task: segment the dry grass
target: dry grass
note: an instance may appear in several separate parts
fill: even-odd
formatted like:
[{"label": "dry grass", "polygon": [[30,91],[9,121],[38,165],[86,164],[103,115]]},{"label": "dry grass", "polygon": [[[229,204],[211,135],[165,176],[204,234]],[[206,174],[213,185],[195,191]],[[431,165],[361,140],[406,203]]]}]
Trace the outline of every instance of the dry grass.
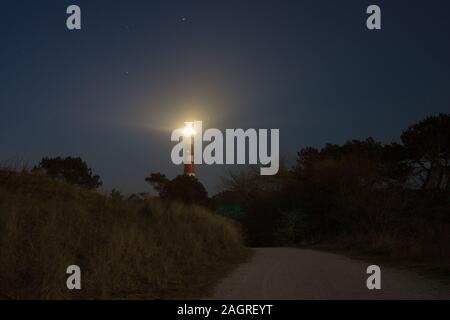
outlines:
[{"label": "dry grass", "polygon": [[[0,298],[27,299],[55,299],[158,298],[188,298],[206,295],[206,288],[211,288],[218,276],[227,270],[233,264],[242,260],[246,255],[238,228],[226,219],[212,213],[205,208],[175,204],[165,204],[158,201],[127,201],[118,196],[105,196],[95,192],[84,190],[50,179],[42,174],[24,171],[0,170]],[[73,264],[80,265],[82,272],[82,290],[77,292],[69,291],[66,287],[66,267]]]}]

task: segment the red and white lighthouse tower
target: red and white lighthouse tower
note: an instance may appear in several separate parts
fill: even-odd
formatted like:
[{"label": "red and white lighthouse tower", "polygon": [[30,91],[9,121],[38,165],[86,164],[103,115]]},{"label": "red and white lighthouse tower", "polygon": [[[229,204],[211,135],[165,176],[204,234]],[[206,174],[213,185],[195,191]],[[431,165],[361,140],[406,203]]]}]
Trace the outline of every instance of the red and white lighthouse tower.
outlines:
[{"label": "red and white lighthouse tower", "polygon": [[190,176],[195,176],[194,152],[194,138],[196,131],[195,133],[193,122],[185,122],[186,125],[183,131],[186,141],[186,151],[184,157],[185,157],[184,166],[184,174]]}]

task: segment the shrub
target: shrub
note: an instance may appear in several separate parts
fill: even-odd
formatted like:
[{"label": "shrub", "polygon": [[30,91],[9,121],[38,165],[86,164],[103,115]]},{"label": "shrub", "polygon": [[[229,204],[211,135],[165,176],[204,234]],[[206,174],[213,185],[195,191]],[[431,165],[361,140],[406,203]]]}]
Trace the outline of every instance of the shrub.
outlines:
[{"label": "shrub", "polygon": [[91,189],[96,189],[102,185],[102,183],[99,176],[92,173],[92,169],[88,167],[87,163],[80,158],[67,157],[65,158],[58,157],[56,158],[43,158],[35,170],[44,170],[50,177],[63,180],[71,184]]},{"label": "shrub", "polygon": [[[232,222],[211,212],[205,208],[174,203],[163,203],[154,200],[128,201],[117,195],[107,196],[60,181],[53,180],[40,173],[18,172],[0,170],[0,298],[52,299],[89,298],[153,298],[194,297],[208,294],[204,289],[217,279],[218,274],[245,256],[239,230]],[[82,272],[82,291],[70,292],[66,287],[66,267],[73,264],[80,265]]]}]

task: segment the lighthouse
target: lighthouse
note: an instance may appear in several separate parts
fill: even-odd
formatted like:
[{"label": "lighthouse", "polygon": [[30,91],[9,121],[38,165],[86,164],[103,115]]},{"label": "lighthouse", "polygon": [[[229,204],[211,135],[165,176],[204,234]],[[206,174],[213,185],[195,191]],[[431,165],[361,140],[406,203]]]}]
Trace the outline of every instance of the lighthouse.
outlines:
[{"label": "lighthouse", "polygon": [[184,174],[190,176],[195,176],[194,152],[194,137],[196,133],[194,129],[194,125],[193,122],[185,122],[185,127],[183,131],[186,141],[185,157],[184,166]]}]

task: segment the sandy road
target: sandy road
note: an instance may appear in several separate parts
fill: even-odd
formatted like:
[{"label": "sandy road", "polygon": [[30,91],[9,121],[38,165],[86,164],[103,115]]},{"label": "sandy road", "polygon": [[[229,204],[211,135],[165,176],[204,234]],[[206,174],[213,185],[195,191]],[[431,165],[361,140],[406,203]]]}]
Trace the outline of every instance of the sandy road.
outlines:
[{"label": "sandy road", "polygon": [[249,262],[240,266],[219,284],[215,291],[213,299],[337,299],[450,299],[450,287],[439,282],[425,278],[413,272],[380,266],[381,270],[381,290],[368,290],[366,286],[367,275],[366,270],[370,263],[354,260],[341,255],[309,250],[290,248],[261,248],[255,250],[255,254]]}]

